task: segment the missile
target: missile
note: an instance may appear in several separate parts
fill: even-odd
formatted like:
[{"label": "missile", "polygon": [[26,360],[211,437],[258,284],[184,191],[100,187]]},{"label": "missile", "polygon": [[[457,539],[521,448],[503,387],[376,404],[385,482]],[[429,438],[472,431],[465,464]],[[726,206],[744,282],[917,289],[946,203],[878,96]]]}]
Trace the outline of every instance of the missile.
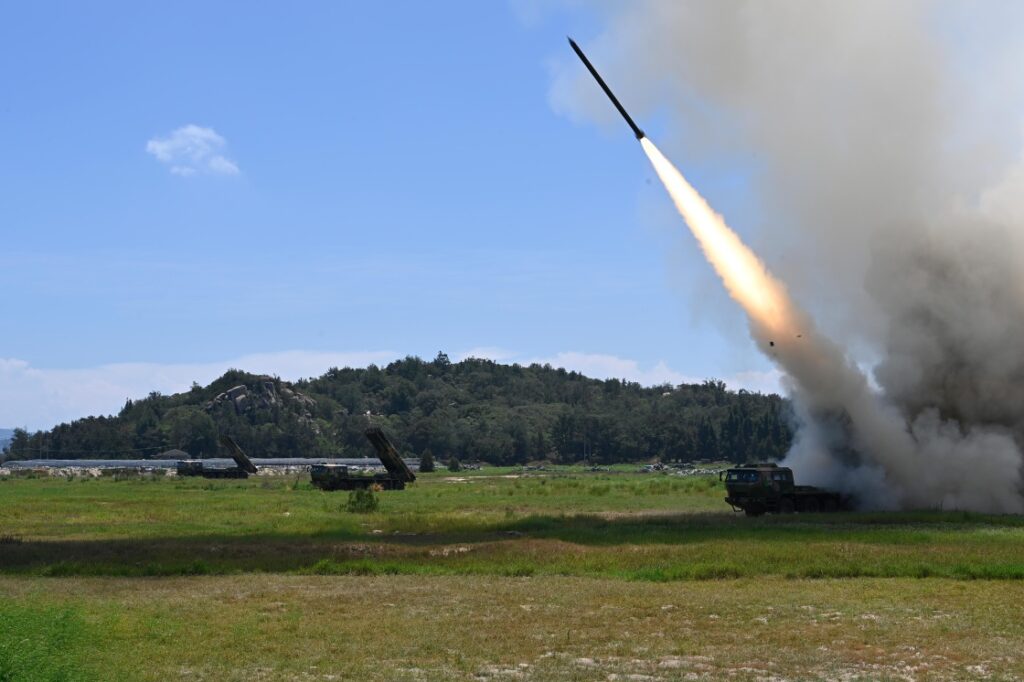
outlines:
[{"label": "missile", "polygon": [[630,127],[638,140],[644,138],[644,133],[634,122],[594,67],[574,40],[570,36],[568,40],[572,48],[584,64]]}]

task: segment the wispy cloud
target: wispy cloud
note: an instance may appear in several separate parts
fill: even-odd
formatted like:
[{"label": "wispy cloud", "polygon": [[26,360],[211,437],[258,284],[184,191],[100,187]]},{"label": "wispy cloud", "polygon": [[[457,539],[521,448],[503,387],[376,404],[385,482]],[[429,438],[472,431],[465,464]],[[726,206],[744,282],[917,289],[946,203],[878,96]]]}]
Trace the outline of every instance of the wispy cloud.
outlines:
[{"label": "wispy cloud", "polygon": [[743,389],[754,392],[773,393],[784,395],[790,392],[786,389],[785,375],[777,369],[772,369],[767,371],[752,370],[738,373],[732,376],[723,379],[727,385],[734,390]]},{"label": "wispy cloud", "polygon": [[452,354],[451,359],[456,362],[470,358],[485,359],[497,362],[516,362],[518,354],[514,351],[500,347],[490,346],[481,346]]},{"label": "wispy cloud", "polygon": [[516,362],[522,365],[545,364],[578,372],[589,377],[603,379],[617,378],[635,382],[648,386],[700,383],[709,378],[722,379],[730,389],[769,393],[785,393],[782,374],[778,370],[762,371],[746,371],[723,377],[695,376],[685,374],[672,368],[664,360],[645,367],[635,360],[609,354],[574,352],[562,352],[548,357],[529,357],[508,349],[495,347],[477,347],[461,353],[453,354],[452,359],[457,360],[473,357],[508,363]]},{"label": "wispy cloud", "polygon": [[240,172],[237,164],[225,156],[226,140],[213,129],[190,124],[175,130],[165,137],[155,137],[147,142],[145,150],[170,168],[171,173],[182,176],[190,176],[198,174],[235,175]]},{"label": "wispy cloud", "polygon": [[549,364],[553,366],[573,370],[590,377],[604,379],[616,378],[629,380],[648,386],[664,384],[697,383],[704,380],[685,375],[670,368],[663,360],[649,367],[643,367],[635,360],[607,354],[572,352],[562,352],[551,357],[529,359],[527,363]]}]

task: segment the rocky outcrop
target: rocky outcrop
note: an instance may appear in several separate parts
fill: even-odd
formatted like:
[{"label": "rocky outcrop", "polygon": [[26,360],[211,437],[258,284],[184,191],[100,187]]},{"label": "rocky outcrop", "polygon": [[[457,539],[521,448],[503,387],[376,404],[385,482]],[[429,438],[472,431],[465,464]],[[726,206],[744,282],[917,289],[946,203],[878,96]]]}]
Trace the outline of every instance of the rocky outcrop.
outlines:
[{"label": "rocky outcrop", "polygon": [[298,413],[303,421],[314,422],[313,413],[317,404],[315,400],[292,388],[285,383],[270,377],[260,377],[252,384],[239,384],[219,394],[204,405],[204,409],[209,412],[230,405],[238,415],[256,409],[268,409],[276,406],[287,407]]}]

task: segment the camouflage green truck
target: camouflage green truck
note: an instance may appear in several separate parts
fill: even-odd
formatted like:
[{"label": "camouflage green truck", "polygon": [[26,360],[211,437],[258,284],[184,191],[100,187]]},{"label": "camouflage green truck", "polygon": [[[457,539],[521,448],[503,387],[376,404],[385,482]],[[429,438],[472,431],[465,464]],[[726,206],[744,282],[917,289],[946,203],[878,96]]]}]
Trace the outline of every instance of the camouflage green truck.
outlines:
[{"label": "camouflage green truck", "polygon": [[310,471],[312,484],[321,489],[330,491],[364,489],[403,490],[407,484],[415,481],[415,475],[380,428],[372,427],[365,430],[365,435],[377,452],[379,458],[386,471],[382,473],[365,473],[341,464],[325,463],[312,465]]},{"label": "camouflage green truck", "polygon": [[176,470],[178,476],[200,476],[206,478],[220,478],[245,479],[251,474],[257,474],[257,468],[232,438],[226,435],[221,435],[219,439],[221,445],[227,450],[229,455],[235,462],[236,466],[215,466],[200,459],[190,459],[177,461]]},{"label": "camouflage green truck", "polygon": [[811,486],[795,486],[792,470],[773,463],[744,464],[719,473],[720,479],[724,479],[727,494],[725,501],[736,511],[743,511],[748,516],[759,516],[766,513],[831,512],[850,508],[851,502],[849,498],[837,492]]}]

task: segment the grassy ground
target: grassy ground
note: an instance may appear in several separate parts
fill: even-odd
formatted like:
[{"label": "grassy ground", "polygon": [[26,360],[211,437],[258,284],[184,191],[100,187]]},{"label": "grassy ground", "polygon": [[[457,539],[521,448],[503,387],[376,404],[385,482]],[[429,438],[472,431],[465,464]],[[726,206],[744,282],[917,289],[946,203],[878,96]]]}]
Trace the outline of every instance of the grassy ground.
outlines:
[{"label": "grassy ground", "polygon": [[1024,518],[950,513],[796,515],[750,519],[729,512],[717,479],[561,470],[526,476],[495,469],[478,472],[426,475],[405,492],[381,494],[380,511],[362,516],[343,511],[346,493],[324,493],[293,477],[241,481],[0,479],[0,682],[24,679],[611,679],[641,674],[656,678],[811,679],[1012,679],[1024,675],[1016,660],[1024,632],[1018,607],[1024,592]]},{"label": "grassy ground", "polygon": [[0,635],[11,641],[10,619],[30,629],[32,661],[44,675],[24,679],[258,680],[263,679],[336,680],[497,680],[720,679],[1019,679],[1024,673],[1019,657],[1024,635],[1018,607],[1024,595],[1022,584],[938,579],[785,580],[779,579],[651,583],[566,577],[520,579],[488,577],[352,577],[248,576],[140,579],[54,579],[0,578]]},{"label": "grassy ground", "polygon": [[520,478],[502,471],[490,475],[456,476],[431,474],[404,492],[382,493],[380,511],[362,516],[345,512],[346,493],[324,493],[295,478],[262,478],[245,481],[165,480],[11,480],[0,482],[0,573],[55,576],[86,575],[142,576],[250,572],[479,575],[562,575],[667,580],[779,575],[787,577],[891,577],[1024,578],[1024,519],[956,513],[788,515],[751,519],[729,512],[718,480],[655,475],[562,473]]}]

